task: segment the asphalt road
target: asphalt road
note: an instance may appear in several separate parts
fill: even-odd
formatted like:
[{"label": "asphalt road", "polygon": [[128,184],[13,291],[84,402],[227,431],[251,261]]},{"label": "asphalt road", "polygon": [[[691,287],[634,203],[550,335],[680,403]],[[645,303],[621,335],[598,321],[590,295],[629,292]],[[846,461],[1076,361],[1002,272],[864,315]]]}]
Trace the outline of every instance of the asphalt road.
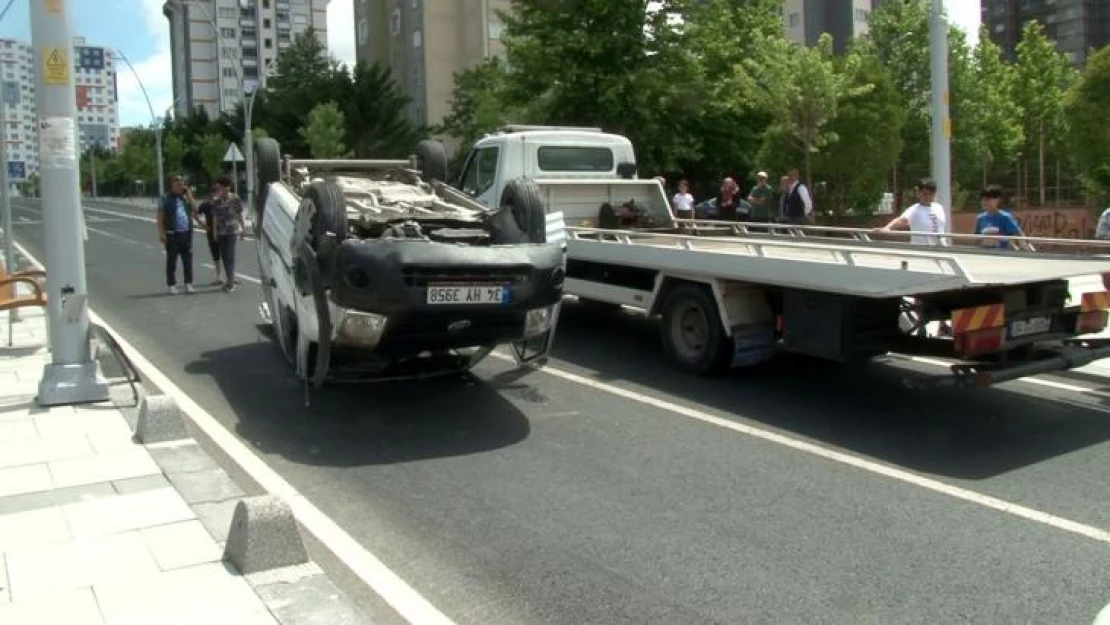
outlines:
[{"label": "asphalt road", "polygon": [[[240,244],[243,289],[229,295],[205,288],[195,295],[167,296],[162,279],[163,259],[146,209],[88,202],[87,271],[92,307],[180,386],[314,502],[451,618],[465,624],[700,623],[1088,623],[1110,599],[1106,565],[1110,544],[787,447],[542,372],[518,379],[505,362],[491,359],[479,367],[475,379],[326,390],[304,407],[303,391],[260,324],[253,240]],[[770,430],[1099,528],[1110,528],[1110,416],[1106,397],[1020,383],[980,392],[902,390],[900,376],[938,369],[894,361],[851,370],[794,359],[764,370],[705,380],[678,374],[664,364],[653,324],[631,314],[598,315],[567,305],[551,367],[741,424]],[[32,201],[15,201],[16,237],[42,260],[41,212]],[[200,285],[212,275],[200,237],[195,247]]]}]

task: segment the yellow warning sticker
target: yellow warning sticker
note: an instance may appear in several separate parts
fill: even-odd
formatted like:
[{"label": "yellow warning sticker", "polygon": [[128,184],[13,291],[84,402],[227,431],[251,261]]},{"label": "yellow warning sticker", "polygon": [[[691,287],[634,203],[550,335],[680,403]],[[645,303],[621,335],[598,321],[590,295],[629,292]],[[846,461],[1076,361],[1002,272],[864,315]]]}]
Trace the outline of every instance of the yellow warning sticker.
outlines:
[{"label": "yellow warning sticker", "polygon": [[70,83],[70,65],[68,60],[68,56],[65,50],[61,48],[46,48],[43,52],[44,57],[43,61],[44,67],[44,83],[48,85],[54,85],[65,86]]},{"label": "yellow warning sticker", "polygon": [[63,0],[45,0],[46,10],[50,13],[58,13],[62,12]]}]

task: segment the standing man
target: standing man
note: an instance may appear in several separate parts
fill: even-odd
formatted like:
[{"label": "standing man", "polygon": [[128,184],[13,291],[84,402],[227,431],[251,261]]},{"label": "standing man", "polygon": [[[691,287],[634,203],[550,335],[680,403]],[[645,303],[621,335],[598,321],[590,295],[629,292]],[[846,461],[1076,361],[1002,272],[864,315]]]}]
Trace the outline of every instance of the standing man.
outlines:
[{"label": "standing man", "polygon": [[802,193],[804,187],[800,185],[789,174],[780,178],[780,189],[781,193],[780,206],[780,219],[785,223],[800,225],[806,223],[807,209],[807,204]]},{"label": "standing man", "polygon": [[773,220],[774,216],[772,215],[773,201],[775,193],[772,187],[768,183],[768,174],[763,171],[759,171],[756,176],[757,184],[753,187],[748,196],[748,201],[752,206],[752,214],[750,218],[752,222],[768,222]]},{"label": "standing man", "polygon": [[790,189],[787,194],[789,196],[795,196],[792,201],[787,201],[787,206],[800,204],[803,210],[800,215],[793,216],[787,215],[788,219],[793,223],[801,224],[807,222],[813,222],[813,205],[812,198],[807,186],[800,181],[800,174],[798,169],[794,168],[787,172],[791,182]]},{"label": "standing man", "polygon": [[214,224],[214,230],[218,238],[219,252],[223,264],[225,281],[223,289],[226,293],[236,290],[235,271],[236,241],[244,237],[245,230],[243,205],[239,197],[231,192],[231,180],[226,175],[217,180],[215,195],[212,200],[212,212],[215,219]]},{"label": "standing man", "polygon": [[172,179],[170,192],[161,198],[159,209],[157,213],[157,224],[160,242],[164,245],[166,257],[165,274],[167,287],[170,294],[177,294],[176,271],[178,257],[182,262],[186,293],[193,293],[192,239],[194,222],[198,217],[196,211],[197,206],[191,191],[186,184],[182,176],[176,174]]},{"label": "standing man", "polygon": [[214,268],[215,278],[211,284],[215,286],[224,284],[224,278],[222,277],[220,253],[218,236],[215,229],[214,204],[211,197],[209,199],[200,203],[197,211],[202,220],[206,234],[205,238],[208,245]]}]

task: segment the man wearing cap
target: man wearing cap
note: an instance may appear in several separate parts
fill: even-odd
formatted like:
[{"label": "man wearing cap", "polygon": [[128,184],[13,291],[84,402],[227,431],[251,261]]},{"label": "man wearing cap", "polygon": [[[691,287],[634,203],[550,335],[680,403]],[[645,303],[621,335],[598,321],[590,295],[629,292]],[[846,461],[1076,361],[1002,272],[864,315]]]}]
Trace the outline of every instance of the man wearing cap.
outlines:
[{"label": "man wearing cap", "polygon": [[186,293],[194,293],[193,280],[192,245],[193,225],[197,217],[197,204],[183,177],[178,175],[172,178],[170,192],[161,198],[157,215],[157,225],[160,242],[164,245],[166,258],[165,273],[166,284],[170,294],[177,294],[176,272],[177,260],[181,259]]},{"label": "man wearing cap", "polygon": [[768,183],[768,174],[763,171],[759,171],[756,175],[757,183],[751,190],[747,199],[752,207],[752,213],[749,219],[753,222],[771,222],[774,216],[773,213],[774,205],[773,200],[775,195],[774,190]]}]

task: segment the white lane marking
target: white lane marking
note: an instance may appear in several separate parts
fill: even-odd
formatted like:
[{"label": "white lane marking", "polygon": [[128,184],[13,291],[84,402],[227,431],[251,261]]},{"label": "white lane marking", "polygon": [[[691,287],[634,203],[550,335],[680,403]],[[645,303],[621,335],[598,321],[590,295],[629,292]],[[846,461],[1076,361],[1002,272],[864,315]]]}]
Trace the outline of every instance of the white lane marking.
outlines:
[{"label": "white lane marking", "polygon": [[[88,311],[90,319],[110,334],[127,354],[132,363],[161,390],[175,399],[179,407],[222,451],[267,492],[282,498],[289,504],[301,525],[402,617],[410,623],[425,625],[455,625],[452,621],[300,493],[174,383],[90,307]],[[39,269],[44,266],[16,241],[15,247]]]},{"label": "white lane marking", "polygon": [[[908,484],[1060,530],[1089,538],[1102,543],[1110,543],[1110,531],[1031,508],[978,492],[952,485],[908,471],[815,444],[811,442],[769,430],[719,417],[699,410],[605,383],[548,365],[543,367],[539,371],[573,383],[745,435]],[[495,351],[490,356],[513,363],[513,357]]]},{"label": "white lane marking", "polygon": [[[236,277],[249,282],[260,285],[261,281],[257,278],[247,275],[236,272]],[[210,263],[202,263],[203,267],[211,269],[216,269],[214,265]]]},{"label": "white lane marking", "polygon": [[[96,212],[121,218],[128,219],[150,223],[157,223],[157,219],[152,217],[148,217],[131,213],[117,211],[100,208],[96,208],[87,205],[83,205],[83,210],[87,212]],[[24,210],[41,212],[41,210],[30,207],[24,206]],[[246,240],[254,240],[253,235],[247,233]],[[101,218],[100,221],[107,221]]]},{"label": "white lane marking", "polygon": [[94,233],[113,239],[122,241],[134,245],[150,249],[155,249],[159,249],[153,245],[133,240],[127,237],[110,232],[98,229],[90,226],[86,226],[86,229]]}]

